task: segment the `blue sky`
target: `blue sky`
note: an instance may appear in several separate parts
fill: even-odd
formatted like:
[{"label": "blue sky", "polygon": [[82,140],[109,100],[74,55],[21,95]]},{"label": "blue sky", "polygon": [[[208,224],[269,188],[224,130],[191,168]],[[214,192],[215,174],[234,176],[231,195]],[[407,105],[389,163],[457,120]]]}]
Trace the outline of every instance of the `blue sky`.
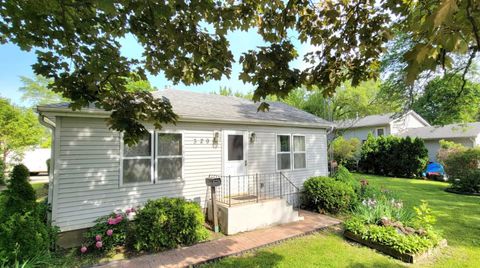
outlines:
[{"label": "blue sky", "polygon": [[[17,90],[22,85],[20,81],[20,76],[32,77],[34,75],[32,70],[31,65],[36,62],[36,57],[33,51],[29,52],[22,51],[16,46],[12,44],[0,45],[0,96],[8,98],[18,105],[25,105],[20,101],[21,93]],[[242,66],[234,62],[230,80],[225,77],[219,81],[211,81],[201,85],[191,86],[187,86],[183,84],[174,85],[162,75],[148,77],[153,86],[162,89],[167,86],[179,89],[189,90],[199,92],[211,92],[217,90],[222,86],[228,87],[235,91],[246,92],[251,91],[255,88],[249,84],[245,84],[237,78]],[[255,30],[247,32],[236,31],[229,34],[228,38],[232,52],[237,62],[242,53],[265,44]],[[122,40],[122,52],[125,56],[135,58],[141,57],[142,51],[142,47],[137,43],[133,37],[128,37]],[[310,50],[310,46],[306,44],[302,45],[298,41],[293,40],[301,56],[293,63],[294,67],[300,68],[304,65],[301,60],[304,53]]]}]

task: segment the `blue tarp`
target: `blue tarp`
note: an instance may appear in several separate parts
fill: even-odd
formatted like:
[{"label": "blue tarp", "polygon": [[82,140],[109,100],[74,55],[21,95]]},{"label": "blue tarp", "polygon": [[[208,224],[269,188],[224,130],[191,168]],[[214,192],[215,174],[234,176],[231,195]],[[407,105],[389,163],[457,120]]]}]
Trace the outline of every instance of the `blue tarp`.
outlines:
[{"label": "blue tarp", "polygon": [[424,176],[430,175],[428,174],[432,173],[436,175],[441,175],[441,176],[445,175],[444,167],[439,163],[435,162],[430,162],[427,166],[426,171],[425,169]]}]

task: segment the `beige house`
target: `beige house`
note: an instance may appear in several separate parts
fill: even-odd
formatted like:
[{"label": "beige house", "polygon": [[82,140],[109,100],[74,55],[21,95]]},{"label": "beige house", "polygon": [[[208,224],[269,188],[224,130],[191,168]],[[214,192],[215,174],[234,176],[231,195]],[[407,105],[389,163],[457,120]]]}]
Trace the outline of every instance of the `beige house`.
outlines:
[{"label": "beige house", "polygon": [[[272,102],[268,112],[257,112],[258,104],[240,98],[196,93],[177,90],[156,91],[153,96],[168,98],[180,120],[176,125],[166,125],[161,131],[148,124],[150,134],[133,147],[124,146],[121,133],[109,129],[105,121],[109,113],[94,106],[73,112],[66,104],[49,105],[37,107],[42,122],[53,129],[54,136],[52,150],[52,170],[48,200],[52,207],[51,217],[53,224],[58,226],[63,233],[93,226],[94,220],[113,211],[141,205],[147,200],[162,197],[182,197],[193,200],[206,207],[208,199],[208,189],[204,180],[211,175],[222,178],[217,197],[223,207],[220,211],[225,226],[221,227],[229,233],[300,219],[294,208],[293,195],[298,192],[304,181],[311,176],[327,175],[327,131],[333,124],[315,116],[281,103]],[[242,217],[249,220],[248,225],[228,226],[226,221],[235,222],[228,217]],[[250,205],[249,209],[239,216],[233,209],[242,205]]]}]

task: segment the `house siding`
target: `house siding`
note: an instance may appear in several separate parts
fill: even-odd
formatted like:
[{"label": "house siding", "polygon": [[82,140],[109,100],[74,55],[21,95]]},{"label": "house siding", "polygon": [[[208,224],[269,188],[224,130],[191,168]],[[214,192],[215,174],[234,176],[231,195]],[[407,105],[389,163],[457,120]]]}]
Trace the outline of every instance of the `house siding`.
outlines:
[{"label": "house siding", "polygon": [[391,134],[394,135],[402,132],[408,129],[415,128],[423,127],[427,126],[416,117],[410,113],[406,115],[391,122]]},{"label": "house siding", "polygon": [[375,130],[378,128],[384,128],[385,130],[385,134],[386,136],[391,134],[390,125],[381,125],[377,126],[361,127],[356,127],[348,129],[345,130],[342,134],[342,136],[346,139],[356,138],[360,140],[360,141],[368,139],[367,138],[369,133],[371,133],[375,136]]},{"label": "house siding", "polygon": [[[52,218],[53,224],[59,226],[63,232],[92,226],[94,220],[115,210],[140,205],[149,199],[155,199],[161,197],[184,197],[198,202],[204,207],[206,194],[205,178],[211,174],[222,174],[222,134],[217,145],[211,144],[215,131],[230,130],[242,130],[256,133],[256,142],[248,144],[247,165],[247,174],[276,172],[276,133],[302,134],[306,136],[307,169],[284,172],[297,186],[301,186],[304,180],[310,176],[327,175],[326,130],[318,129],[216,124],[180,123],[175,126],[167,126],[162,130],[183,132],[184,161],[183,166],[183,181],[160,181],[155,184],[133,185],[120,185],[120,158],[121,138],[119,133],[108,129],[103,118],[58,117],[56,121],[55,163],[54,174],[54,189],[49,198],[53,203]],[[203,138],[203,143],[199,142]]]},{"label": "house siding", "polygon": [[[426,149],[427,147],[428,153],[429,161],[437,161],[437,154],[440,148],[440,143],[439,143],[441,139],[430,139],[424,141],[425,145]],[[444,138],[443,140],[449,141],[461,144],[469,148],[476,146],[475,142],[475,139],[465,138]]]}]

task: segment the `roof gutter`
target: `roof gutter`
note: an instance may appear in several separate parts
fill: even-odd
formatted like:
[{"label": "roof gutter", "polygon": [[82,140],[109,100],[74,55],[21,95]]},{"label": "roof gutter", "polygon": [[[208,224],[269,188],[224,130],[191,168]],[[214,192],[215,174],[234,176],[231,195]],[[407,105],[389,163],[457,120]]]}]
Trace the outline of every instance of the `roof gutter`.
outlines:
[{"label": "roof gutter", "polygon": [[[199,122],[203,123],[232,124],[251,125],[274,126],[288,126],[292,127],[313,128],[319,129],[317,128],[329,129],[334,127],[334,124],[297,122],[287,121],[261,120],[249,119],[248,121],[244,121],[232,119],[204,118],[202,117],[191,117],[193,116],[186,117],[180,116],[178,122]],[[76,111],[68,110],[70,109],[60,108],[38,107],[37,110],[40,113],[47,114],[51,114],[57,116],[84,117],[88,117],[105,118],[109,117],[111,113],[107,111],[101,110],[84,109]]]}]

